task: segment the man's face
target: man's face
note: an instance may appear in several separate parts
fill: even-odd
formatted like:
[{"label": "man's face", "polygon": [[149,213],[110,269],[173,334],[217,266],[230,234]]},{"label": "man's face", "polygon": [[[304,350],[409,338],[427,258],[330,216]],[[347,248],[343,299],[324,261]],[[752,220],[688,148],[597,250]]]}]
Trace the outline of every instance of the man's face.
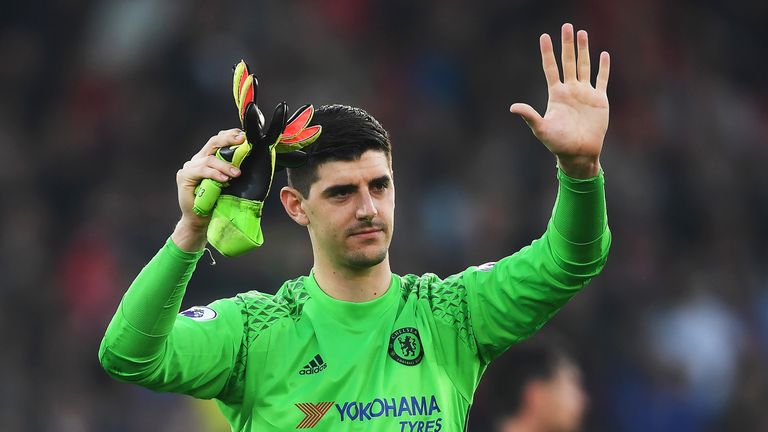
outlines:
[{"label": "man's face", "polygon": [[302,206],[309,221],[308,227],[315,251],[335,265],[356,269],[368,268],[380,263],[386,258],[393,231],[394,221],[395,194],[391,166],[385,154],[381,151],[369,150],[364,153],[358,161],[331,161],[318,166],[318,179],[310,187],[309,197],[303,201]]}]

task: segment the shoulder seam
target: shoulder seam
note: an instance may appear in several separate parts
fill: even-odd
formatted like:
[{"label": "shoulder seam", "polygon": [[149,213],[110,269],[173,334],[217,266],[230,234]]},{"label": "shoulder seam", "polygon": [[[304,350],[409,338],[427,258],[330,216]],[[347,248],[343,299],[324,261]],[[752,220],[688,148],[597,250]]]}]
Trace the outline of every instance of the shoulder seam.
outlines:
[{"label": "shoulder seam", "polygon": [[[413,281],[411,285],[403,290],[403,294],[406,298],[410,294],[416,295],[419,299],[427,301],[434,317],[452,328],[471,352],[478,354],[478,350],[470,320],[470,312],[467,300],[466,288],[460,282],[462,278],[461,274],[452,275],[442,281],[436,274],[427,273],[421,276],[406,275],[403,280],[410,276]],[[455,284],[448,280],[455,279]],[[408,285],[404,282],[403,285]]]}]

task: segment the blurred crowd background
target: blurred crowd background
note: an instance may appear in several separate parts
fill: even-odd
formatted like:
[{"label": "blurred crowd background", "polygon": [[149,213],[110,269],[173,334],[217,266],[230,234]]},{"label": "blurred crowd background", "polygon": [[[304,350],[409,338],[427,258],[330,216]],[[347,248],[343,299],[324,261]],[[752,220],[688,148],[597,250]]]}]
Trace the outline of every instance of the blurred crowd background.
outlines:
[{"label": "blurred crowd background", "polygon": [[[564,21],[589,31],[593,63],[601,49],[611,52],[611,119],[603,155],[613,245],[605,271],[545,327],[566,340],[581,365],[590,400],[584,431],[768,431],[768,170],[767,3],[763,1],[681,0],[482,1],[330,0],[271,1],[61,0],[4,3],[0,17],[0,181],[4,186],[0,248],[0,326],[5,341],[0,360],[0,429],[7,431],[223,431],[211,405],[180,396],[158,394],[110,380],[97,363],[98,344],[124,290],[170,234],[179,216],[174,174],[214,133],[238,125],[231,94],[231,65],[245,57],[259,77],[261,106],[342,103],[363,107],[379,119],[392,136],[397,194],[397,227],[391,251],[393,268],[398,274],[433,272],[443,276],[513,253],[543,233],[556,193],[554,158],[507,109],[512,102],[527,102],[544,112],[547,96],[537,44],[542,31],[554,36],[559,57],[559,27]],[[274,192],[266,205],[264,248],[238,259],[202,258],[183,305],[204,304],[251,288],[273,293],[284,280],[309,272],[312,256],[306,231],[288,220]],[[494,417],[491,401],[505,400],[505,390],[485,379],[470,416],[469,431],[489,431]],[[488,373],[502,373],[515,365],[501,357]],[[286,182],[280,174],[275,189]]]}]

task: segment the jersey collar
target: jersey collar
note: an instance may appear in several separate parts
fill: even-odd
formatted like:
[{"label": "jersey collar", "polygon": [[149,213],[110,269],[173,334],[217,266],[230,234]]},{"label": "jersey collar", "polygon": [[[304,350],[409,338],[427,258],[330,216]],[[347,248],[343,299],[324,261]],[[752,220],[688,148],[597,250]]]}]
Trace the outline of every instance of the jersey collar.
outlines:
[{"label": "jersey collar", "polygon": [[305,276],[305,285],[311,297],[323,310],[331,315],[336,319],[343,322],[354,326],[366,321],[379,319],[391,307],[398,304],[400,288],[400,278],[396,275],[392,273],[390,285],[385,293],[381,296],[375,299],[364,302],[354,302],[339,300],[330,296],[321,289],[315,280],[313,268],[309,276]]}]

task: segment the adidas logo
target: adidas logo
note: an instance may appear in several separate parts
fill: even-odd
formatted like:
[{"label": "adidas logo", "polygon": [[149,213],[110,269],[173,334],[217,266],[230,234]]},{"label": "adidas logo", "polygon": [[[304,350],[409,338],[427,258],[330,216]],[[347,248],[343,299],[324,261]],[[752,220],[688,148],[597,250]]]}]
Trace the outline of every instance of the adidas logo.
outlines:
[{"label": "adidas logo", "polygon": [[319,373],[327,367],[327,365],[318,353],[312,360],[299,371],[299,375],[306,375]]}]

